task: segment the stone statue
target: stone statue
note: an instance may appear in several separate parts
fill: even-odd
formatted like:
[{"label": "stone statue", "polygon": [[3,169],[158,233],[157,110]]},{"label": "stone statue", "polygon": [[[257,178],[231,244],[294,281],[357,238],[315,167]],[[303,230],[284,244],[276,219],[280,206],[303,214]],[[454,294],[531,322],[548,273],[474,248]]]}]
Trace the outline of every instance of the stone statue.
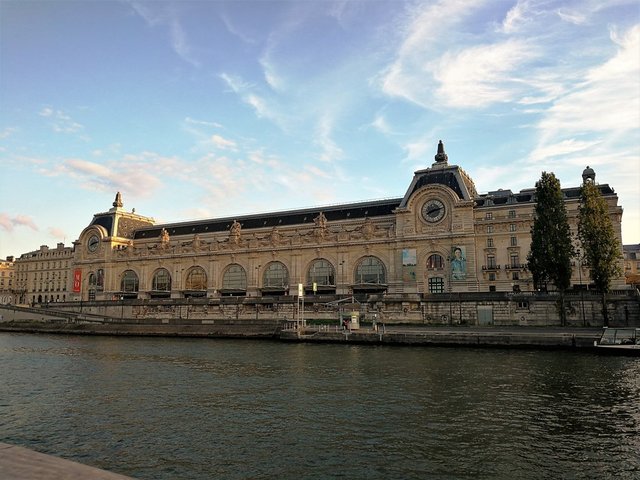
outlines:
[{"label": "stone statue", "polygon": [[236,220],[234,220],[230,228],[230,240],[234,242],[234,243],[238,243],[240,239],[241,229],[241,224]]}]

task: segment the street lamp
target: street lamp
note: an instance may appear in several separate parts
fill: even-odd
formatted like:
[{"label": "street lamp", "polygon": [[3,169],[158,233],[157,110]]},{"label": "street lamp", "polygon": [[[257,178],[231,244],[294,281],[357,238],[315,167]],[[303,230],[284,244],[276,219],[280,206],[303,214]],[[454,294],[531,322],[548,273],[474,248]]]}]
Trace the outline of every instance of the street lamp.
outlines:
[{"label": "street lamp", "polygon": [[576,252],[578,263],[579,280],[580,286],[581,306],[583,321],[583,326],[586,326],[586,320],[584,302],[584,294],[581,270],[582,272],[582,262],[583,258],[581,250],[578,248]]}]

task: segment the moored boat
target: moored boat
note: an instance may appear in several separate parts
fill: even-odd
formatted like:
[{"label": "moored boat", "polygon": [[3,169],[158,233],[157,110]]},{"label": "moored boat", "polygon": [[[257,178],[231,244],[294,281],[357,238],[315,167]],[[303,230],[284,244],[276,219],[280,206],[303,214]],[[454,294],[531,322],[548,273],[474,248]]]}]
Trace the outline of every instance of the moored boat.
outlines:
[{"label": "moored boat", "polygon": [[626,327],[628,328],[613,328],[605,327],[602,334],[599,339],[594,341],[594,346],[599,352],[629,355],[640,355],[640,328]]}]

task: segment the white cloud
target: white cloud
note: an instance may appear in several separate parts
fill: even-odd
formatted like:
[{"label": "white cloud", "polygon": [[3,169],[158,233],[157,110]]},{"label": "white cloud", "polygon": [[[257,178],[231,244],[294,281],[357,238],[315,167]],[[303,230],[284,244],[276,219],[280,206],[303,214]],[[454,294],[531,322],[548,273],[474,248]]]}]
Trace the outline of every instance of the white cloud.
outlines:
[{"label": "white cloud", "polygon": [[211,137],[211,142],[217,147],[221,149],[227,149],[236,150],[237,146],[236,142],[225,138],[216,134]]},{"label": "white cloud", "polygon": [[517,71],[520,66],[538,56],[536,49],[522,41],[510,40],[505,42],[497,44],[475,46],[456,53],[447,52],[442,56],[433,72],[434,78],[441,84],[437,90],[437,97],[447,105],[457,107],[480,107],[494,103],[509,102],[522,95],[526,88],[526,80],[517,76]]},{"label": "white cloud", "polygon": [[586,72],[584,81],[559,99],[551,106],[537,127],[543,132],[542,140],[563,135],[583,134],[587,132],[616,132],[637,131],[640,126],[640,85],[638,80],[640,76],[640,25],[637,25],[621,36],[612,30],[611,38],[619,47],[615,56],[602,64],[594,67]]},{"label": "white cloud", "polygon": [[529,154],[529,159],[534,162],[538,162],[555,157],[565,156],[590,149],[602,142],[598,141],[581,141],[571,138],[573,139],[566,139],[554,144],[547,144],[538,146],[534,151]]}]

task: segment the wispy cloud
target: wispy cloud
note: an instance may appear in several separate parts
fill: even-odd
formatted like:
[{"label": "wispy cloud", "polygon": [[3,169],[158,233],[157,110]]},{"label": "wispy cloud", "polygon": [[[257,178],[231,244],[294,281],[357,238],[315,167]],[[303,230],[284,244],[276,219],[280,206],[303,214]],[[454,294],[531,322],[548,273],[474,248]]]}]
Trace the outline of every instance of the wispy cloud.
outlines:
[{"label": "wispy cloud", "polygon": [[38,228],[34,221],[31,217],[24,215],[19,215],[11,216],[4,212],[0,212],[0,228],[5,231],[9,232],[13,231],[15,227],[26,227],[34,231],[38,231]]},{"label": "wispy cloud", "polygon": [[151,27],[166,27],[171,47],[178,56],[188,63],[195,67],[201,67],[203,63],[197,58],[193,47],[182,24],[179,14],[178,8],[179,4],[165,3],[157,2],[147,3],[132,1],[130,5],[135,13],[141,17]]},{"label": "wispy cloud", "polygon": [[237,94],[243,103],[252,107],[257,117],[271,121],[283,130],[287,130],[288,119],[286,115],[277,105],[274,101],[270,100],[256,92],[256,87],[249,83],[243,81],[240,77],[226,73],[221,73],[219,76],[231,90],[233,93]]},{"label": "wispy cloud", "polygon": [[0,131],[0,139],[5,139],[10,137],[15,134],[18,130],[18,128],[16,127],[8,127]]},{"label": "wispy cloud", "polygon": [[66,232],[62,229],[57,227],[50,227],[46,230],[52,238],[60,240],[64,240],[68,237],[67,236]]},{"label": "wispy cloud", "polygon": [[135,192],[136,196],[153,196],[164,184],[165,179],[174,179],[188,176],[192,170],[188,162],[184,162],[177,158],[163,156],[153,152],[143,152],[139,154],[127,154],[116,160],[111,160],[104,163],[98,163],[79,158],[68,159],[53,168],[42,169],[41,174],[48,176],[63,176],[74,181],[83,189],[107,192],[119,191],[128,192]]},{"label": "wispy cloud", "polygon": [[59,133],[76,133],[84,129],[84,126],[72,119],[68,114],[61,110],[52,108],[48,106],[44,106],[38,113],[39,116],[50,119],[50,125],[54,132]]}]

